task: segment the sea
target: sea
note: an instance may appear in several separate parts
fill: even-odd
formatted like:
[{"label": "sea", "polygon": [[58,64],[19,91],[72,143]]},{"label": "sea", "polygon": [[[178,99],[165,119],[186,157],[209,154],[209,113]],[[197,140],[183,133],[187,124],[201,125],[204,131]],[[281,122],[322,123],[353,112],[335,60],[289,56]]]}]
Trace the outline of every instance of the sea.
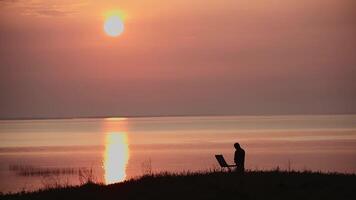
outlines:
[{"label": "sea", "polygon": [[130,118],[120,117],[98,118],[54,119],[22,120],[0,120],[0,192],[5,193],[37,190],[52,187],[76,185],[83,183],[89,180],[100,183],[111,184],[141,177],[143,175],[167,172],[174,173],[201,172],[227,169],[221,169],[214,155],[222,154],[228,164],[233,164],[234,148],[234,143],[238,142],[246,152],[245,165],[246,170],[261,170],[312,171],[346,173],[356,173],[356,115],[285,115],[283,116],[190,116],[168,117],[134,117]]}]

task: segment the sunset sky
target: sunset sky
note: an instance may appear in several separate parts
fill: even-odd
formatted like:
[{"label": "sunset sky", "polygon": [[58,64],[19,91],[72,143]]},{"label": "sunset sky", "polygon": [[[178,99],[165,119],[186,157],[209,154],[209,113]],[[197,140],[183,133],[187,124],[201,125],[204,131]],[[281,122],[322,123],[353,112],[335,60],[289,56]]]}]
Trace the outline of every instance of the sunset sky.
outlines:
[{"label": "sunset sky", "polygon": [[[165,115],[246,115],[356,113],[356,0],[145,0],[98,1],[90,0],[0,0],[0,118],[64,117]],[[124,27],[123,33],[117,37],[111,37],[103,31],[107,15],[114,12],[120,13]]]}]

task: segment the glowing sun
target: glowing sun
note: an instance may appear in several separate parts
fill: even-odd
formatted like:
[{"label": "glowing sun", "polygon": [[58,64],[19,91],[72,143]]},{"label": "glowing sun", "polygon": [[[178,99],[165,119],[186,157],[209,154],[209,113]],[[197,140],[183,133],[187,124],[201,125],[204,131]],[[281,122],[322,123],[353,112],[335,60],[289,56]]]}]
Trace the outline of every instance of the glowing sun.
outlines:
[{"label": "glowing sun", "polygon": [[106,34],[112,37],[116,37],[122,34],[124,30],[124,25],[122,19],[118,16],[114,16],[116,15],[112,16],[111,16],[106,19],[104,25],[104,30]]}]

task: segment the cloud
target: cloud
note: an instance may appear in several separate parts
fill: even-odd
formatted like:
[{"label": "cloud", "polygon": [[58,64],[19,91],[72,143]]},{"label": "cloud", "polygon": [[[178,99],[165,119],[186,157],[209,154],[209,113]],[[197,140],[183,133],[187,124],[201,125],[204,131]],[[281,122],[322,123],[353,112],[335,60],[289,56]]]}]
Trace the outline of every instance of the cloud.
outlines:
[{"label": "cloud", "polygon": [[86,1],[75,1],[77,2],[70,1],[60,0],[62,1],[54,0],[0,0],[0,5],[13,8],[19,9],[22,14],[43,17],[58,17],[69,16],[77,14],[81,9],[81,8],[87,4]]}]

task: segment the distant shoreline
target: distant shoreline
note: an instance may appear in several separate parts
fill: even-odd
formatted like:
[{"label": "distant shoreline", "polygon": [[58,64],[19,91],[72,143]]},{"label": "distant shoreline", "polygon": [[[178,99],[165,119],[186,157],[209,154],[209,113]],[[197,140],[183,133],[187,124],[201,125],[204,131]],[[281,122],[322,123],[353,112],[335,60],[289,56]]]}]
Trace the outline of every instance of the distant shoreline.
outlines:
[{"label": "distant shoreline", "polygon": [[240,114],[223,115],[215,114],[217,115],[212,114],[202,115],[196,114],[198,115],[124,115],[120,116],[118,115],[86,116],[64,117],[29,117],[9,118],[0,118],[0,121],[22,121],[29,120],[27,121],[34,120],[61,120],[82,119],[95,119],[116,118],[148,118],[177,117],[268,117],[289,116],[356,116],[356,113],[324,113],[326,114],[320,113],[321,114],[315,113],[317,114],[268,114],[254,115],[244,114],[238,115]]}]

